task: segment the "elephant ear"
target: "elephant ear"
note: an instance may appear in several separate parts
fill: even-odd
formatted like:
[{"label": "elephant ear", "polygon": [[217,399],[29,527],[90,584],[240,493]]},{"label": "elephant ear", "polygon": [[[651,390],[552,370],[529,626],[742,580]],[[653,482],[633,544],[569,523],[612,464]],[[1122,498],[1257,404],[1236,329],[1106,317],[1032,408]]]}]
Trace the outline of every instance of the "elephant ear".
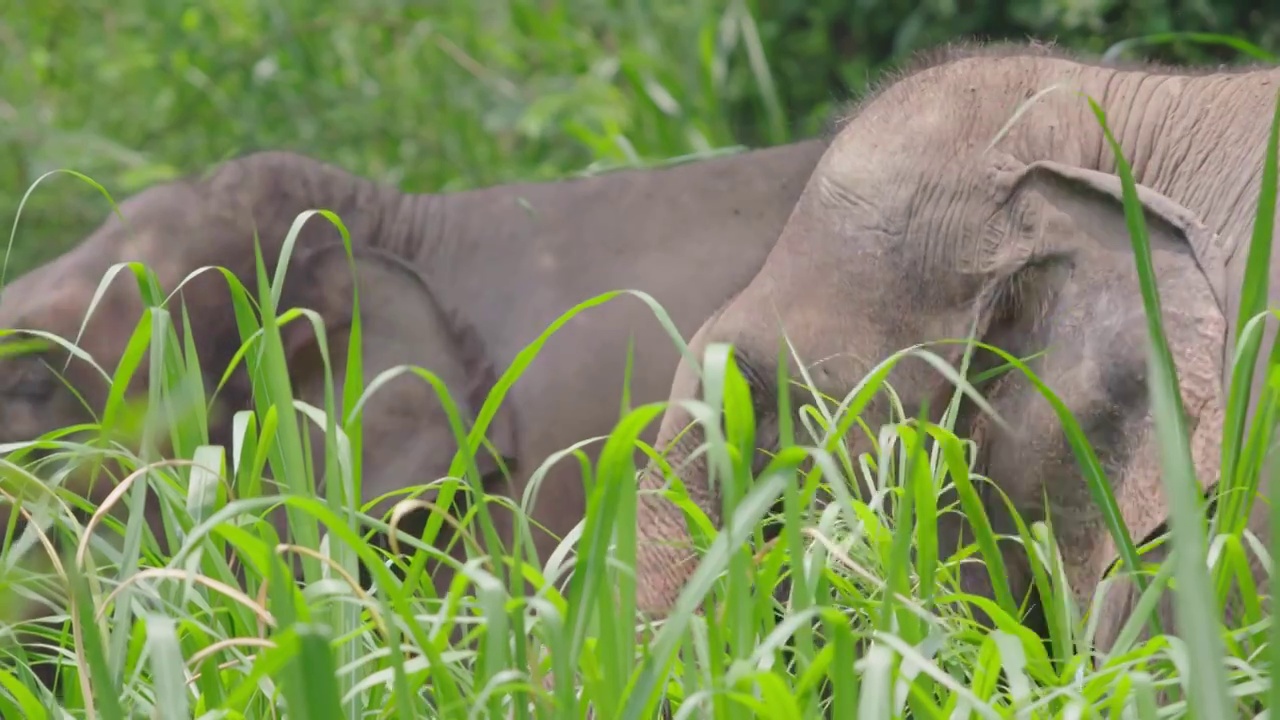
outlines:
[{"label": "elephant ear", "polygon": [[[353,316],[353,282],[360,297],[362,369],[365,388],[382,371],[401,365],[419,366],[435,374],[448,388],[466,432],[471,430],[479,409],[496,380],[493,365],[468,330],[451,324],[420,274],[401,259],[377,249],[362,247],[353,250],[354,268],[342,245],[331,245],[298,259],[288,274],[295,279],[287,285],[280,307],[304,307],[314,310],[324,319],[335,397],[339,407]],[[446,474],[457,449],[449,419],[434,387],[414,373],[404,372],[376,389],[361,409],[364,447],[363,502],[406,486],[432,482]],[[323,409],[325,374],[317,338],[309,321],[300,317],[281,329],[291,377],[299,397]],[[474,457],[485,480],[501,470],[498,460],[510,471],[515,459],[515,428],[509,404],[504,401],[484,432],[497,457],[482,445]],[[322,443],[323,434],[312,433]]]},{"label": "elephant ear", "polygon": [[[1221,311],[1225,314],[1228,308],[1226,255],[1222,238],[1204,224],[1192,210],[1150,187],[1135,183],[1136,195],[1144,210],[1149,235],[1159,235],[1158,239],[1169,239],[1190,248]],[[1037,161],[1015,171],[1015,185],[1021,185],[1028,180],[1059,184],[1060,190],[1091,196],[1105,222],[1115,227],[1119,238],[1128,241],[1129,233],[1123,207],[1123,187],[1121,178],[1117,175],[1051,161]]]},{"label": "elephant ear", "polygon": [[[1047,351],[1031,364],[1035,373],[1066,404],[1101,462],[1129,534],[1136,544],[1161,527],[1168,514],[1147,384],[1148,329],[1123,203],[1122,187],[1118,176],[1053,162],[1017,163],[1006,160],[998,177],[1005,204],[994,220],[999,237],[1014,237],[1001,247],[1018,247],[1018,256],[996,304],[986,341],[1020,356]],[[1189,209],[1148,187],[1139,186],[1162,309],[1164,328],[1177,371],[1198,480],[1207,486],[1215,483],[1224,406],[1225,271],[1218,239]],[[1018,374],[1002,381],[994,407],[1011,424],[1013,437],[993,429],[1000,440],[987,451],[993,462],[992,480],[1013,486],[1012,499],[1021,507],[1034,507],[1048,499],[1068,576],[1081,601],[1087,603],[1103,573],[1115,560],[1118,551],[1069,447],[1062,436],[1061,422],[1038,390]]]}]

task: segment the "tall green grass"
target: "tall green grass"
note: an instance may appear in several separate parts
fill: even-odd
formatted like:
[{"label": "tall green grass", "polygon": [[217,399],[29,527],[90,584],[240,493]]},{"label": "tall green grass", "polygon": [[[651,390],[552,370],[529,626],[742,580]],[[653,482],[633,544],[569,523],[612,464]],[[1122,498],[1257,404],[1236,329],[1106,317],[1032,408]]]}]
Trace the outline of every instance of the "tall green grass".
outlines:
[{"label": "tall green grass", "polygon": [[[413,372],[444,396],[461,451],[450,471],[466,484],[475,482],[473,459],[487,418],[546,340],[573,316],[619,296],[604,294],[566,312],[511,364],[471,429],[463,424],[437,379],[422,368],[394,368],[364,387],[358,363],[351,363],[320,409],[294,400],[279,334],[281,323],[318,321],[310,312],[274,313],[289,251],[302,222],[342,222],[323,211],[298,216],[274,275],[260,260],[252,285],[219,269],[229,286],[244,346],[238,358],[256,379],[256,405],[237,416],[233,448],[210,446],[206,418],[188,408],[207,404],[191,337],[174,329],[166,299],[145,267],[126,264],[148,306],[117,369],[102,368],[121,389],[149,353],[151,380],[136,452],[111,431],[129,415],[127,397],[115,392],[89,440],[56,435],[5,447],[3,494],[45,485],[22,465],[36,448],[49,448],[65,467],[96,468],[109,456],[131,474],[113,498],[126,520],[90,505],[92,534],[68,512],[85,503],[68,487],[48,490],[48,523],[26,533],[58,534],[71,545],[51,579],[74,603],[50,615],[63,629],[39,629],[46,641],[5,648],[18,663],[0,668],[0,712],[7,717],[274,717],[578,717],[589,703],[598,717],[647,718],[662,704],[679,706],[679,717],[976,717],[1237,716],[1252,703],[1269,706],[1271,646],[1224,643],[1204,554],[1208,548],[1187,469],[1185,435],[1158,396],[1173,389],[1171,374],[1152,373],[1170,497],[1183,505],[1173,519],[1174,581],[1199,592],[1178,594],[1181,641],[1159,636],[1095,659],[1082,609],[1072,606],[1050,529],[1039,523],[1017,526],[1051,615],[1048,643],[1019,625],[1025,599],[1011,596],[976,486],[1000,482],[974,472],[972,444],[952,431],[959,392],[976,399],[973,381],[924,346],[903,349],[880,364],[844,399],[812,398],[766,468],[754,476],[745,461],[754,442],[752,407],[729,348],[713,345],[701,359],[708,392],[689,406],[710,431],[707,450],[724,489],[725,528],[694,524],[710,547],[675,609],[650,640],[638,640],[634,611],[635,446],[637,434],[657,421],[664,404],[646,404],[626,411],[584,475],[590,500],[572,564],[477,557],[457,567],[460,578],[441,599],[416,567],[425,553],[449,563],[427,539],[399,538],[420,557],[387,558],[356,528],[355,519],[389,530],[360,507],[359,407],[393,373]],[[873,456],[853,457],[843,442],[873,392],[894,392],[884,381],[890,367],[911,353],[929,360],[961,388],[937,425],[904,414],[872,433],[878,444]],[[998,596],[976,601],[997,625],[987,632],[956,601],[959,563],[983,560]],[[963,511],[976,528],[974,543],[945,558],[938,554],[937,517]],[[55,699],[25,667],[57,647],[66,695]],[[6,582],[39,590],[18,558],[23,539],[7,534],[2,553]],[[1139,213],[1132,233],[1150,307],[1157,304]],[[283,503],[297,545],[283,546],[262,514]],[[143,521],[145,502],[163,508],[168,553]],[[298,423],[320,422],[330,430],[324,447],[309,447]],[[1268,204],[1264,201],[1252,253],[1266,254]],[[185,463],[162,462],[154,440],[164,434]],[[1180,688],[1191,695],[1159,711],[1156,694]],[[485,502],[463,529],[486,536]],[[785,528],[771,545],[760,542],[767,520]],[[792,583],[781,607],[769,589],[785,577]],[[357,587],[357,558],[371,570],[372,587]],[[1162,335],[1153,321],[1153,367],[1160,366]],[[295,586],[289,556],[302,556],[303,581]],[[243,585],[224,558],[230,551],[244,567]],[[1082,444],[1080,428],[1064,413],[1068,436]],[[1217,532],[1239,538],[1240,528],[1220,520]],[[670,493],[698,518],[677,482]],[[321,493],[312,482],[322,467],[329,482]],[[452,642],[453,627],[464,627],[467,643]],[[536,591],[527,595],[515,578],[531,579]],[[671,329],[663,308],[640,295]],[[358,318],[348,353],[359,350]],[[550,691],[540,681],[550,672],[558,681]],[[1133,179],[1121,164],[1131,204]],[[1235,423],[1255,436],[1264,426]],[[1274,185],[1274,151],[1265,181]],[[1219,574],[1239,570],[1219,561]],[[956,502],[938,503],[953,488]],[[1032,372],[1013,357],[1014,371]],[[1170,591],[1154,582],[1147,593]]]},{"label": "tall green grass", "polygon": [[[387,557],[359,527],[392,530],[361,508],[361,406],[392,375],[409,372],[438,390],[461,446],[442,494],[478,492],[473,454],[497,405],[547,339],[572,318],[622,294],[610,292],[568,310],[514,361],[470,428],[463,423],[440,380],[422,368],[394,368],[363,386],[358,313],[341,382],[318,409],[294,399],[280,338],[281,323],[319,321],[312,312],[275,313],[286,260],[302,222],[334,222],[350,242],[339,218],[325,211],[298,216],[276,269],[259,260],[251,279],[217,269],[229,286],[243,347],[236,359],[255,377],[255,406],[236,415],[232,447],[210,445],[202,371],[189,330],[177,333],[165,295],[145,266],[128,265],[147,307],[117,368],[98,368],[116,387],[99,421],[0,449],[3,497],[29,496],[24,534],[11,522],[0,550],[0,586],[6,611],[41,594],[75,601],[49,607],[53,628],[4,618],[0,633],[0,717],[301,717],[578,718],[589,704],[598,718],[649,718],[662,705],[678,707],[677,717],[1100,717],[1235,717],[1273,706],[1270,670],[1277,646],[1269,615],[1251,608],[1234,628],[1216,622],[1229,580],[1250,588],[1239,559],[1253,547],[1242,525],[1274,419],[1274,393],[1267,387],[1251,423],[1244,416],[1267,296],[1266,273],[1249,273],[1240,318],[1217,519],[1205,529],[1187,451],[1130,171],[1118,156],[1153,341],[1152,389],[1170,498],[1173,557],[1148,588],[1120,647],[1102,659],[1092,652],[1088,608],[1074,607],[1049,526],[1018,521],[1017,538],[1031,555],[1035,586],[1048,606],[1049,638],[1037,638],[1019,623],[1028,599],[1013,596],[980,496],[1003,499],[998,482],[975,471],[973,443],[953,432],[960,394],[980,402],[964,367],[954,369],[924,345],[886,357],[846,398],[812,397],[762,473],[748,470],[756,423],[730,349],[713,345],[701,359],[707,395],[687,405],[708,430],[708,453],[723,491],[725,527],[715,531],[674,482],[668,494],[688,512],[707,551],[671,616],[649,634],[634,618],[635,472],[631,449],[664,410],[661,402],[628,409],[606,439],[598,462],[583,463],[588,515],[555,556],[532,565],[519,554],[456,563],[457,581],[439,598],[424,571],[426,559],[455,564],[432,543],[440,520],[422,538],[399,536],[407,557]],[[619,71],[659,109],[665,92],[686,100],[674,124],[624,119],[604,85],[583,81],[602,128],[628,127],[618,135],[577,127],[599,157],[639,157],[722,144],[716,73],[725,60],[705,17],[695,27],[702,60],[690,75],[629,52]],[[938,424],[908,416],[897,401],[894,423],[867,428],[858,415],[874,392],[893,394],[887,371],[907,354],[925,358],[960,387]],[[1005,356],[1014,371],[1029,373],[1059,413],[1095,496],[1104,508],[1115,503],[1096,458],[1062,402],[1017,357]],[[506,58],[571,25],[573,18],[516,3],[498,21],[528,30],[529,46],[485,49]],[[959,565],[983,562],[997,597],[973,599],[997,626],[988,632],[957,604]],[[1276,182],[1273,133],[1249,267],[1267,266]],[[1134,641],[1169,578],[1176,584],[1181,640],[1160,636]],[[108,505],[87,502],[72,484],[75,472],[106,474],[112,461],[128,477]],[[959,511],[975,528],[974,543],[940,557],[937,519]],[[465,51],[455,58],[474,78],[422,90],[502,94],[510,83],[465,61]],[[282,58],[310,58],[326,73],[342,74],[342,54],[326,55],[281,31]],[[481,167],[500,152],[463,134],[445,157]],[[37,655],[61,662],[63,697],[38,684],[28,668]],[[146,356],[151,363],[144,415],[122,392]],[[493,535],[486,500],[459,522],[472,541]],[[857,428],[874,436],[876,453],[855,457],[841,439]],[[1109,529],[1131,568],[1138,550],[1113,511]],[[264,514],[282,508],[295,542],[284,546]],[[144,521],[148,507],[161,513],[167,551]],[[309,447],[306,423],[327,428],[324,447]],[[425,142],[405,150],[405,165],[438,148]],[[210,17],[175,10],[175,20],[204,28]],[[42,558],[49,537],[59,537],[69,552]],[[405,74],[412,58],[394,54],[384,61]],[[780,604],[769,589],[785,578],[791,589]],[[19,629],[40,635],[42,642],[11,643]],[[165,439],[180,462],[161,458],[157,439]],[[372,586],[358,587],[358,563],[369,570]],[[782,527],[772,543],[763,542],[766,522]],[[754,60],[761,88],[769,87],[767,67]],[[1158,695],[1190,693],[1160,709]],[[663,37],[634,41],[635,46],[664,47]],[[538,132],[540,119],[531,111],[520,119]],[[293,559],[299,560],[304,582],[292,583]],[[641,296],[671,329],[664,309]],[[640,445],[661,466],[661,449]],[[416,122],[418,107],[395,110]],[[530,546],[527,524],[516,535]]]}]

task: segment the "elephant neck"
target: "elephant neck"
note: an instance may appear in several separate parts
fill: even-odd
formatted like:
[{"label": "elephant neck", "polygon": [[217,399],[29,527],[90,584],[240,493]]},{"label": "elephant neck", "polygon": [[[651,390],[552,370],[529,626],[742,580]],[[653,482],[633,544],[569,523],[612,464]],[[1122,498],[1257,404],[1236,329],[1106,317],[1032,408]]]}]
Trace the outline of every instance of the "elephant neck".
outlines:
[{"label": "elephant neck", "polygon": [[378,212],[369,219],[368,227],[363,228],[365,241],[370,245],[416,265],[421,265],[426,259],[434,256],[445,240],[446,216],[449,212],[448,196],[428,193],[402,193],[390,188],[379,188],[383,196],[376,205]]},{"label": "elephant neck", "polygon": [[368,243],[407,262],[417,270],[429,289],[433,298],[456,332],[467,332],[476,321],[468,310],[474,295],[473,285],[484,284],[482,276],[493,269],[494,261],[489,250],[501,245],[499,228],[507,226],[496,207],[476,207],[474,190],[451,193],[401,193],[387,188],[391,196],[377,205],[381,211],[365,229],[364,236]]}]

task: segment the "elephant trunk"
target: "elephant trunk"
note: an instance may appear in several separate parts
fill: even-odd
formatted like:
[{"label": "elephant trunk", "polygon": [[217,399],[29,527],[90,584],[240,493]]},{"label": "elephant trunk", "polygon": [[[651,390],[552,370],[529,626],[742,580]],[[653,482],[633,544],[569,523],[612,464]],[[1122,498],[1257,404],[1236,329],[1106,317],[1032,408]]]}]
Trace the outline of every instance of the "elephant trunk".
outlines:
[{"label": "elephant trunk", "polygon": [[[665,617],[671,609],[684,585],[697,567],[697,560],[688,526],[679,507],[663,494],[664,472],[651,462],[638,481],[636,577],[643,580],[637,584],[637,607],[640,612],[653,617]],[[684,485],[690,500],[704,512],[714,528],[720,526],[720,503],[708,480],[706,454],[697,452],[706,438],[701,424],[689,424],[693,417],[680,402],[697,399],[701,385],[697,371],[683,360],[677,368],[668,407],[661,422],[655,447],[660,453],[670,446],[666,456],[673,473],[685,480]],[[706,343],[696,336],[689,346],[696,358]]]}]

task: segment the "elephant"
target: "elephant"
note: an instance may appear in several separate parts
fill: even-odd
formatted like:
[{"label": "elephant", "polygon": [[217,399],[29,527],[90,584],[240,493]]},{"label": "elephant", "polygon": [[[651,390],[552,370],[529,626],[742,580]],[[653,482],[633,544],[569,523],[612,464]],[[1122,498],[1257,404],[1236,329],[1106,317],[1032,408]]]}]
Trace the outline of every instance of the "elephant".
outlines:
[{"label": "elephant", "polygon": [[[760,272],[697,330],[688,348],[696,360],[712,345],[729,346],[753,397],[758,471],[779,442],[778,398],[786,391],[796,409],[815,393],[844,399],[878,363],[915,344],[972,337],[1027,360],[1028,367],[1062,400],[1095,450],[1135,544],[1161,531],[1171,511],[1162,484],[1148,386],[1148,329],[1123,203],[1118,164],[1087,98],[1095,98],[1132,169],[1147,224],[1165,331],[1177,373],[1196,476],[1206,494],[1215,486],[1243,275],[1280,69],[1202,69],[1098,65],[1047,45],[959,45],[938,49],[893,75],[854,106],[815,168]],[[976,471],[991,479],[1027,523],[1049,519],[1078,608],[1092,597],[1118,553],[1052,407],[1026,375],[1013,369],[978,389],[1002,424],[967,395],[954,429],[978,445]],[[637,608],[649,618],[667,617],[698,563],[682,510],[663,496],[664,474],[651,464],[641,476],[636,532]],[[720,495],[710,486],[703,425],[694,422],[685,402],[703,397],[700,368],[685,358],[676,369],[656,444],[691,498],[717,528],[722,525]],[[886,375],[908,418],[945,407],[956,386],[922,359],[907,354]],[[1106,591],[1095,648],[1107,652],[1134,600],[1134,585],[1117,579]],[[1000,550],[1015,601],[1034,596],[1027,554],[1011,544]],[[939,557],[948,557],[967,530],[958,513],[939,516]],[[958,575],[961,590],[990,598],[994,590],[983,566],[966,563]],[[1015,531],[1004,500],[988,494],[982,503],[997,536]],[[890,420],[888,398],[878,392],[860,413],[870,432]],[[1248,528],[1269,543],[1265,492],[1260,492]],[[977,374],[1004,361],[989,351],[974,350],[970,371]],[[1268,305],[1274,308],[1280,295],[1280,260],[1271,260]],[[956,366],[966,348],[959,342],[928,346]],[[844,439],[854,455],[872,447],[856,424]],[[1158,608],[1165,629],[1176,627],[1171,591]],[[1033,605],[1022,622],[1045,634],[1044,610]],[[1255,404],[1267,369],[1261,360],[1252,381]],[[1261,347],[1271,347],[1277,328],[1268,319]]]},{"label": "elephant", "polygon": [[[301,227],[276,309],[311,308],[323,318],[339,401],[352,319],[352,282],[360,288],[364,383],[388,368],[407,363],[432,371],[446,384],[468,428],[501,372],[557,318],[581,302],[611,290],[642,290],[660,303],[683,338],[754,275],[782,227],[829,137],[654,168],[637,168],[557,181],[517,183],[441,194],[402,192],[299,153],[265,150],[226,161],[207,172],[155,185],[133,196],[72,250],[8,283],[0,294],[0,326],[76,338],[98,285],[112,264],[138,260],[154,271],[164,292],[174,292],[188,316],[206,385],[211,393],[241,344],[225,277],[213,271],[187,277],[206,265],[225,268],[256,295],[254,235],[269,273],[274,272],[286,236],[299,213],[316,208],[334,211],[349,231],[354,254],[349,264],[338,230],[324,217],[312,217]],[[620,415],[628,371],[631,403],[662,400],[677,362],[679,348],[647,305],[626,294],[578,314],[557,330],[510,388],[485,433],[498,458],[482,449],[476,454],[485,492],[520,503],[530,477],[556,453],[584,440],[583,452],[592,460]],[[407,487],[431,482],[447,474],[457,446],[436,391],[419,378],[403,374],[373,394],[363,408],[363,503]],[[90,420],[103,406],[110,388],[102,375],[56,346],[40,354],[0,357],[0,442],[21,441]],[[543,561],[586,512],[580,464],[571,455],[551,464],[529,509],[536,552]],[[114,369],[143,307],[136,284],[126,271],[111,280],[77,342],[107,373]],[[323,409],[325,382],[317,337],[301,317],[280,328],[295,396]],[[251,386],[243,362],[212,403],[209,440],[230,448],[233,412],[252,407]],[[494,506],[493,518],[503,544],[512,543],[512,515]],[[454,572],[441,562],[431,576],[438,593],[447,592]],[[145,359],[129,392],[146,393]],[[311,448],[323,448],[323,429],[310,422]],[[147,519],[163,547],[158,514]],[[173,320],[181,331],[183,314],[170,302]],[[465,561],[463,543],[455,543],[454,557]],[[373,514],[384,512],[395,498],[374,507]],[[100,502],[109,487],[90,495]]]}]

